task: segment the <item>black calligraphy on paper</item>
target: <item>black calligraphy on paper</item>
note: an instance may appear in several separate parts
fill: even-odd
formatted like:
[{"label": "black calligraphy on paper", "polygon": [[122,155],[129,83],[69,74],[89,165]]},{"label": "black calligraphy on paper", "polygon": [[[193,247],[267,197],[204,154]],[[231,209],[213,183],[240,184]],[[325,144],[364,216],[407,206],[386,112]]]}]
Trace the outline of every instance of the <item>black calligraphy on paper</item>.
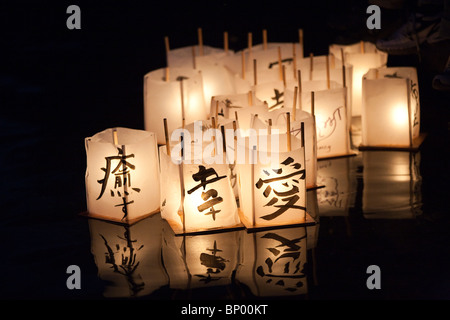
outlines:
[{"label": "black calligraphy on paper", "polygon": [[282,99],[285,93],[279,90],[274,88],[274,96],[270,98],[272,99],[270,100],[274,100],[272,105],[269,106],[269,109],[272,109],[279,106],[282,108],[283,106],[284,100]]},{"label": "black calligraphy on paper", "polygon": [[[201,197],[204,202],[196,208],[201,212],[202,212],[208,209],[210,210],[205,213],[205,215],[211,215],[213,220],[215,220],[217,214],[221,212],[221,210],[216,210],[213,206],[223,202],[223,198],[218,195],[218,191],[213,188],[206,190],[206,186],[209,184],[214,183],[222,179],[226,178],[226,175],[222,176],[218,175],[214,168],[207,168],[203,165],[199,165],[199,171],[192,175],[192,179],[200,183],[195,186],[186,192],[189,194],[191,194],[199,188],[203,188],[201,195]],[[212,177],[211,180],[207,178]]]},{"label": "black calligraphy on paper", "polygon": [[[286,58],[281,60],[282,64],[287,62],[289,65],[293,62],[293,58]],[[268,68],[271,69],[272,69],[272,67],[279,64],[278,60],[273,62],[269,63]]]},{"label": "black calligraphy on paper", "polygon": [[343,106],[336,108],[333,112],[324,122],[320,123],[317,124],[317,142],[320,142],[326,139],[331,136],[332,136],[336,129],[339,121],[342,121],[342,117],[341,112],[345,111],[344,110],[344,106]]},{"label": "black calligraphy on paper", "polygon": [[[256,184],[257,189],[263,190],[263,195],[266,199],[271,195],[273,190],[273,196],[265,206],[272,206],[279,209],[268,215],[261,216],[262,219],[269,220],[273,220],[281,215],[289,209],[306,210],[304,206],[295,205],[300,200],[299,187],[299,180],[305,180],[305,169],[301,169],[301,163],[295,163],[293,158],[289,157],[279,164],[283,165],[276,169],[262,170],[267,177],[266,179],[259,178]],[[283,175],[283,169],[290,169],[291,166],[295,171]],[[272,182],[278,182],[277,189],[282,187],[283,191],[274,189]],[[280,199],[284,204],[277,204]]]},{"label": "black calligraphy on paper", "polygon": [[200,253],[200,263],[207,268],[206,271],[206,275],[200,274],[195,274],[196,277],[199,277],[201,282],[205,284],[224,278],[218,275],[226,269],[226,263],[230,261],[216,254],[222,252],[222,250],[218,249],[217,244],[215,239],[214,244],[212,249],[205,249],[211,253]]},{"label": "black calligraphy on paper", "polygon": [[131,186],[131,171],[137,168],[130,162],[130,158],[134,158],[134,154],[125,155],[125,146],[120,147],[122,148],[117,147],[118,151],[118,155],[105,157],[106,162],[106,166],[100,169],[105,172],[104,178],[96,181],[101,185],[100,195],[97,198],[98,201],[104,194],[107,188],[110,177],[113,177],[113,188],[110,189],[110,196],[113,197],[117,196],[117,197],[121,198],[121,203],[114,206],[118,207],[122,207],[122,211],[124,214],[122,220],[128,216],[128,205],[134,203],[134,200],[129,201],[128,196],[130,195],[128,188],[140,193],[141,189]]},{"label": "black calligraphy on paper", "polygon": [[259,276],[267,279],[266,284],[272,284],[283,287],[286,291],[294,292],[303,286],[303,278],[305,278],[304,265],[301,260],[301,253],[302,247],[298,244],[304,239],[306,239],[306,235],[298,237],[299,238],[290,239],[273,232],[268,232],[261,237],[261,238],[273,240],[279,243],[278,245],[266,248],[270,253],[266,260],[265,258],[264,264],[258,266],[256,272]]},{"label": "black calligraphy on paper", "polygon": [[126,245],[117,243],[113,246],[109,244],[107,239],[101,234],[99,234],[103,241],[106,248],[105,257],[105,263],[111,265],[112,271],[125,277],[129,286],[131,296],[135,296],[144,289],[145,285],[137,271],[140,263],[137,259],[136,253],[144,247],[144,245],[142,245],[137,248],[134,247],[137,241],[138,240],[132,240],[130,236],[130,226],[124,226],[125,230],[123,236],[117,235],[117,238],[121,240],[120,242],[126,241]]}]

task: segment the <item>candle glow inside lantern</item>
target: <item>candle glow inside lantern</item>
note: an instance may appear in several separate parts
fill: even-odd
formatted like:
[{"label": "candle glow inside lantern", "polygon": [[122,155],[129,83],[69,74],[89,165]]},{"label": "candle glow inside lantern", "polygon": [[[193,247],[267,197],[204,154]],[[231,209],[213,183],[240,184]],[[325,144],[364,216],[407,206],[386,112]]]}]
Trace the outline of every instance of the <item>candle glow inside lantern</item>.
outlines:
[{"label": "candle glow inside lantern", "polygon": [[[239,194],[239,215],[242,222],[248,230],[263,227],[267,227],[296,224],[306,224],[311,222],[311,218],[306,211],[306,182],[305,155],[304,148],[301,144],[301,140],[291,135],[280,135],[272,134],[269,136],[257,135],[258,143],[253,145],[252,137],[247,137],[238,143],[238,151],[241,155],[245,150],[245,161],[237,161],[236,167],[238,176]],[[289,150],[287,143],[289,138],[292,142]]]},{"label": "candle glow inside lantern", "polygon": [[242,244],[243,257],[240,268],[237,270],[236,277],[237,283],[247,286],[253,295],[259,297],[294,296],[307,294],[308,290],[307,281],[306,265],[307,261],[307,237],[306,226],[291,228],[281,228],[265,231],[260,231],[244,234]]},{"label": "candle glow inside lantern", "polygon": [[87,215],[93,217],[130,224],[159,211],[159,195],[160,191],[159,186],[155,181],[159,181],[158,156],[156,137],[154,133],[142,130],[119,128],[105,130],[85,139],[85,144],[87,159],[86,177]]},{"label": "candle glow inside lantern", "polygon": [[179,289],[184,290],[214,287],[228,286],[232,284],[234,277],[234,273],[241,263],[240,252],[241,239],[243,230],[238,230],[223,232],[215,232],[204,234],[189,235],[177,236],[169,226],[163,228],[162,257],[164,261],[165,269],[169,277],[169,284],[171,289]]},{"label": "candle glow inside lantern", "polygon": [[164,118],[170,119],[169,128],[170,132],[176,128],[181,127],[186,123],[190,123],[199,120],[207,120],[209,113],[209,105],[205,106],[203,87],[203,79],[200,71],[189,68],[170,68],[169,75],[164,67],[147,73],[144,77],[144,118],[145,130],[156,132],[158,144],[165,144],[165,136],[163,122]]},{"label": "candle glow inside lantern", "polygon": [[345,64],[349,64],[353,67],[351,96],[352,98],[351,111],[352,116],[361,116],[362,112],[362,79],[365,73],[367,73],[370,68],[378,68],[386,66],[388,57],[388,54],[377,50],[375,45],[369,42],[361,42],[349,45],[341,45],[333,44],[329,46],[329,50],[334,56],[339,57],[341,56],[341,48],[344,55]]},{"label": "candle glow inside lantern", "polygon": [[361,119],[362,123],[362,143],[360,148],[373,147],[416,149],[420,145],[422,137],[420,137],[420,107],[419,92],[416,69],[412,67],[389,67],[389,68],[370,69],[365,75],[363,81],[363,111]]},{"label": "candle glow inside lantern", "polygon": [[[224,154],[220,152],[223,148],[222,139],[217,138],[212,143],[205,140],[201,142],[192,141],[188,130],[183,129],[185,143],[175,145],[169,156],[166,146],[160,146],[160,169],[165,178],[161,180],[161,215],[167,221],[176,234],[182,234],[239,227],[241,226],[238,215],[235,196],[230,183],[230,170]],[[212,136],[219,137],[221,131],[211,128],[205,132],[215,132]],[[179,154],[182,149],[183,155]]]}]

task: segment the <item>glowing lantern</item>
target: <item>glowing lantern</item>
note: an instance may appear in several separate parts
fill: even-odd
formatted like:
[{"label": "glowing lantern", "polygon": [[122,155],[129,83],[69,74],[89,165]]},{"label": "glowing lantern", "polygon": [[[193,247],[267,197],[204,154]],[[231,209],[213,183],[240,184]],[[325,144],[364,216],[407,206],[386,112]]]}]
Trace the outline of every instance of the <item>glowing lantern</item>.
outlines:
[{"label": "glowing lantern", "polygon": [[365,219],[408,219],[415,218],[422,213],[421,189],[420,160],[420,152],[392,151],[380,151],[364,151],[362,155],[363,157],[363,175],[364,183],[362,199],[362,208]]},{"label": "glowing lantern", "polygon": [[186,68],[170,68],[169,75],[166,69],[162,68],[147,73],[144,78],[144,116],[145,130],[156,132],[158,144],[165,144],[163,121],[164,118],[170,119],[169,128],[170,132],[177,128],[198,120],[206,120],[209,113],[209,106],[205,105],[203,89],[203,81],[201,73],[197,70]]},{"label": "glowing lantern", "polygon": [[306,226],[293,228],[282,228],[249,233],[245,233],[242,246],[243,250],[241,266],[237,269],[236,278],[237,282],[248,287],[252,294],[258,297],[294,296],[307,294],[308,290],[306,269],[307,257],[307,241]]},{"label": "glowing lantern", "polygon": [[214,117],[220,122],[221,118],[231,119],[235,119],[235,112],[239,111],[244,108],[253,106],[254,105],[263,105],[262,101],[257,100],[253,92],[249,91],[248,93],[232,94],[234,93],[213,96],[211,99],[210,108],[210,117]]},{"label": "glowing lantern", "polygon": [[234,279],[234,273],[241,263],[239,254],[242,230],[201,234],[180,236],[176,236],[170,227],[166,226],[163,229],[162,256],[169,279],[170,288],[183,290],[194,289],[200,289],[214,286],[215,290],[224,287],[231,285]]},{"label": "glowing lantern", "polygon": [[352,102],[351,106],[352,116],[361,116],[362,112],[362,79],[365,73],[367,73],[369,69],[386,66],[387,62],[388,54],[384,52],[377,51],[375,45],[369,42],[360,42],[350,45],[341,45],[333,44],[329,46],[329,52],[337,57],[341,57],[343,52],[345,64],[349,64],[353,66],[351,97],[352,95]]},{"label": "glowing lantern", "polygon": [[[229,167],[223,152],[223,144],[220,130],[209,128],[204,133],[207,137],[199,141],[193,141],[188,129],[182,129],[178,133],[183,136],[183,144],[177,143],[172,151],[168,142],[170,152],[165,146],[160,146],[160,169],[165,178],[161,180],[161,215],[170,225],[176,234],[225,229],[241,226],[237,212],[236,200],[230,182]],[[202,127],[199,132],[203,132]]]},{"label": "glowing lantern", "polygon": [[311,113],[315,118],[317,146],[317,158],[321,159],[355,154],[351,151],[350,142],[349,127],[347,114],[346,97],[346,88],[341,87],[334,89],[314,91],[309,94],[305,92],[302,95],[302,109]]},{"label": "glowing lantern", "polygon": [[153,215],[130,226],[126,226],[115,223],[93,219],[89,219],[89,227],[91,238],[91,249],[98,271],[98,277],[106,283],[103,295],[108,298],[131,297],[138,297],[150,295],[159,288],[168,284],[169,280],[163,266],[161,255],[163,222],[159,215]]},{"label": "glowing lantern", "polygon": [[397,68],[388,68],[372,69],[364,76],[363,83],[363,113],[361,118],[362,122],[362,147],[384,147],[414,149],[421,143],[420,130],[420,109],[419,92],[416,69],[412,67],[399,67]]},{"label": "glowing lantern", "polygon": [[[249,229],[272,226],[309,223],[309,216],[306,211],[305,155],[301,140],[291,135],[277,135],[272,133],[268,136],[259,135],[247,137],[238,142],[238,152],[245,155],[245,159],[238,159],[236,166],[238,175],[240,214],[241,222]],[[257,136],[258,142],[254,141]]]},{"label": "glowing lantern", "polygon": [[158,156],[156,137],[154,133],[142,130],[123,128],[116,128],[105,130],[85,139],[85,143],[87,159],[86,182],[87,206],[88,216],[130,224],[159,211],[160,200],[159,195],[160,191],[159,184],[154,182],[159,181]]}]

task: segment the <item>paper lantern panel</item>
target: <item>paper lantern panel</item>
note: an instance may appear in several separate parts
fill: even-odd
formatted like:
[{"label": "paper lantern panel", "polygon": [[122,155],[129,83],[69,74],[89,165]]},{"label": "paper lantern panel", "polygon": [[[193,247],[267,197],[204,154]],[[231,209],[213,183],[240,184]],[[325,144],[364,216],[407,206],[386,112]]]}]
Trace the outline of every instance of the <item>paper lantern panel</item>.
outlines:
[{"label": "paper lantern panel", "polygon": [[420,130],[420,108],[419,93],[416,68],[411,67],[401,67],[397,68],[389,68],[371,69],[365,76],[363,82],[363,113],[361,118],[362,122],[362,146],[373,146],[400,147],[413,148],[415,141],[419,138]]},{"label": "paper lantern panel", "polygon": [[[124,128],[117,128],[113,129],[107,129],[90,137],[85,139],[85,145],[87,158],[86,181],[87,210],[89,216],[125,223],[132,223],[147,216],[159,211],[159,177],[157,144],[155,134],[147,131]],[[114,140],[114,130],[117,135],[117,144]]]}]

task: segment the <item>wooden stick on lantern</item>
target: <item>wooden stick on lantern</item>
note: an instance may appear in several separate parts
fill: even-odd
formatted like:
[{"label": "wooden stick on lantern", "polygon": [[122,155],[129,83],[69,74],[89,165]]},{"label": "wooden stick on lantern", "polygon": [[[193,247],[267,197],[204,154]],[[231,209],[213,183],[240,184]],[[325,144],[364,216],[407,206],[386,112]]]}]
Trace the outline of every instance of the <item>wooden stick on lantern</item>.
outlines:
[{"label": "wooden stick on lantern", "polygon": [[343,87],[346,87],[346,79],[345,70],[346,72],[345,67],[345,62],[344,57],[345,59],[344,52],[343,48],[340,49],[341,54],[342,66],[342,75],[343,83]]},{"label": "wooden stick on lantern", "polygon": [[296,121],[296,105],[298,92],[298,88],[296,85],[294,89],[293,107],[293,121]]},{"label": "wooden stick on lantern", "polygon": [[303,29],[299,29],[298,31],[299,35],[299,43],[301,48],[303,48],[304,39],[303,34]]},{"label": "wooden stick on lantern", "polygon": [[232,124],[233,126],[234,136],[234,140],[237,140],[236,132],[237,128],[237,122],[236,124],[237,118],[237,113],[234,115],[236,116],[236,120],[233,120]]},{"label": "wooden stick on lantern", "polygon": [[285,65],[282,65],[282,79],[284,87],[286,88],[286,74],[285,67],[286,69]]},{"label": "wooden stick on lantern", "polygon": [[365,45],[363,40],[360,41],[360,47],[362,55],[363,54],[365,53]]},{"label": "wooden stick on lantern", "polygon": [[255,87],[257,84],[257,60],[255,59],[253,59],[253,69],[254,83]]},{"label": "wooden stick on lantern", "polygon": [[249,106],[252,106],[253,104],[253,94],[251,90],[248,92],[248,102]]},{"label": "wooden stick on lantern", "polygon": [[192,46],[192,56],[193,68],[196,69],[196,59],[195,46]]},{"label": "wooden stick on lantern", "polygon": [[283,76],[282,61],[281,48],[279,45],[278,50],[278,58],[279,74],[280,80],[283,80]]},{"label": "wooden stick on lantern", "polygon": [[326,75],[327,85],[327,89],[330,89],[330,70],[329,59],[329,55],[326,55]]},{"label": "wooden stick on lantern", "polygon": [[115,127],[112,132],[113,132],[113,142],[115,146],[118,146],[118,139],[117,130]]},{"label": "wooden stick on lantern", "polygon": [[215,117],[217,120],[218,123],[218,116],[219,102],[220,101],[216,100],[215,113]]},{"label": "wooden stick on lantern", "polygon": [[268,135],[271,135],[272,119],[270,117],[268,120]]},{"label": "wooden stick on lantern", "polygon": [[313,57],[313,53],[310,53],[310,75],[309,80],[312,81],[313,79],[313,64],[314,66]]},{"label": "wooden stick on lantern", "polygon": [[305,147],[305,138],[304,129],[305,131],[304,127],[304,123],[302,120],[301,125],[301,146],[304,147]]},{"label": "wooden stick on lantern", "polygon": [[229,49],[228,33],[226,30],[223,35],[224,35],[224,49],[225,53],[228,53]]},{"label": "wooden stick on lantern", "polygon": [[311,91],[311,113],[314,118],[315,116],[315,95],[314,91]]},{"label": "wooden stick on lantern", "polygon": [[262,32],[263,36],[263,49],[266,50],[267,50],[267,30],[265,29],[264,28]]},{"label": "wooden stick on lantern", "polygon": [[165,70],[165,82],[169,82],[170,80],[169,71],[169,67],[166,67]]},{"label": "wooden stick on lantern", "polygon": [[252,34],[250,31],[248,34],[248,44],[249,56],[251,59],[252,55],[252,45],[253,41],[252,38]]},{"label": "wooden stick on lantern", "polygon": [[301,97],[302,89],[301,72],[300,68],[297,73],[298,73],[298,78],[297,76],[298,84],[298,88],[299,104],[299,109],[302,110],[302,95]]},{"label": "wooden stick on lantern", "polygon": [[296,69],[297,71],[296,60],[296,50],[295,43],[293,43],[293,73],[294,79],[297,79],[297,74]]},{"label": "wooden stick on lantern", "polygon": [[286,124],[287,130],[286,128],[287,140],[287,147],[289,153],[291,150],[291,137],[290,120],[290,112],[287,112],[286,115]]},{"label": "wooden stick on lantern", "polygon": [[202,56],[204,55],[203,46],[203,39],[202,28],[198,28],[198,35],[199,51],[199,55]]},{"label": "wooden stick on lantern", "polygon": [[225,129],[224,125],[221,125],[221,131],[223,147],[223,153],[227,152],[226,151],[226,142]]},{"label": "wooden stick on lantern", "polygon": [[211,117],[212,128],[214,128],[214,133],[212,138],[213,140],[214,147],[213,151],[213,155],[217,154],[216,153],[216,137],[215,133],[216,125],[216,121],[215,117]]},{"label": "wooden stick on lantern", "polygon": [[170,156],[171,154],[171,149],[170,145],[169,132],[168,127],[167,118],[164,118],[163,120],[164,124],[164,128],[165,136],[166,147],[167,155]]},{"label": "wooden stick on lantern", "polygon": [[184,96],[183,79],[184,79],[182,75],[181,77],[179,77],[180,84],[180,88],[181,104],[182,123],[182,128],[186,127],[185,126],[185,113]]}]

